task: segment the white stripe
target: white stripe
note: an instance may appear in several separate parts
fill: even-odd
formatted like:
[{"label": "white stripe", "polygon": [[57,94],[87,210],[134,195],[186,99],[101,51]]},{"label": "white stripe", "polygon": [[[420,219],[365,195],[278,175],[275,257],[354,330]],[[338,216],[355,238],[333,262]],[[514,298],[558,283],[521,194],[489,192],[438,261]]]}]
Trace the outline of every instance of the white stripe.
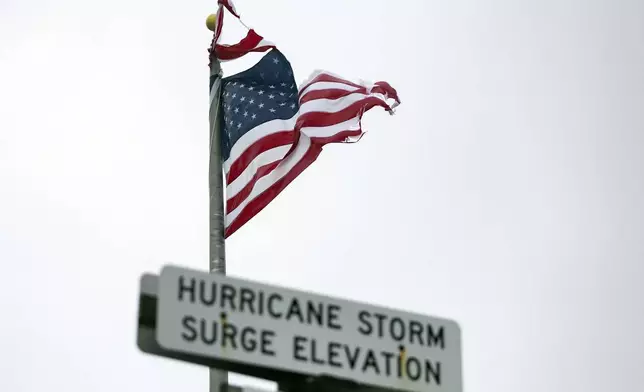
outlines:
[{"label": "white stripe", "polygon": [[263,38],[262,39],[253,49],[266,46],[276,46],[274,43]]},{"label": "white stripe", "polygon": [[323,75],[327,75],[341,80],[346,80],[346,79],[338,75],[328,71],[320,70],[316,70],[310,74],[308,78],[303,81],[300,85],[301,86],[305,86],[310,83],[316,78],[319,76]]},{"label": "white stripe", "polygon": [[316,91],[328,89],[339,89],[347,91],[354,91],[358,89],[353,86],[347,84],[336,82],[316,82],[306,88],[299,93],[301,97],[312,91]]},{"label": "white stripe", "polygon": [[362,93],[353,93],[337,99],[322,98],[306,102],[300,106],[300,116],[307,113],[313,112],[336,113],[369,96]]},{"label": "white stripe", "polygon": [[266,136],[274,134],[282,131],[294,129],[295,122],[299,114],[295,113],[294,116],[287,120],[277,119],[266,122],[252,129],[240,137],[231,148],[230,156],[224,163],[224,168],[225,172],[229,172],[232,165],[243,153],[247,149],[259,140]]},{"label": "white stripe", "polygon": [[227,0],[226,2],[233,12],[235,14],[239,15],[239,14],[236,9],[235,5],[234,5],[232,0]]},{"label": "white stripe", "polygon": [[229,227],[231,223],[235,220],[247,205],[265,191],[290,172],[297,163],[300,162],[311,144],[310,139],[305,136],[300,138],[297,146],[291,154],[278,165],[271,173],[257,181],[250,194],[237,208],[225,216],[225,226]]},{"label": "white stripe", "polygon": [[344,131],[358,130],[360,118],[357,116],[341,123],[323,127],[305,127],[301,128],[301,133],[305,134],[311,138],[318,137],[329,137]]},{"label": "white stripe", "polygon": [[277,46],[272,42],[264,39],[262,39],[259,43],[246,53],[245,52],[242,56],[230,59],[219,59],[220,62],[224,62],[237,60],[242,57],[246,54],[252,52],[252,50],[265,47],[273,47]]},{"label": "white stripe", "polygon": [[258,155],[234,181],[227,185],[226,190],[226,195],[227,199],[230,199],[239,193],[253,178],[258,169],[265,165],[278,161],[284,158],[286,154],[291,148],[292,144],[281,146],[266,151]]}]

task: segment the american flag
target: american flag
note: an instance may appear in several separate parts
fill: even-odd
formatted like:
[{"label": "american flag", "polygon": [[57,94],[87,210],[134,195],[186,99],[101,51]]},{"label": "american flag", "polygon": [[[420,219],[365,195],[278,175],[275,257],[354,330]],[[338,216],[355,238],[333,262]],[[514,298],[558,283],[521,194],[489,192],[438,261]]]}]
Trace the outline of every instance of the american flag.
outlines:
[{"label": "american flag", "polygon": [[380,106],[388,110],[392,108],[387,102],[388,97],[397,100],[396,92],[387,83],[363,84],[353,83],[323,71],[317,72],[298,90],[290,64],[280,51],[273,49],[249,70],[223,79],[221,93],[221,110],[222,148],[226,181],[226,201],[225,234],[227,238],[258,213],[317,158],[325,144],[350,141],[362,135],[360,122],[363,113],[374,106]]},{"label": "american flag", "polygon": [[[226,180],[225,195],[226,199],[225,238],[231,235],[268,205],[290,183],[317,158],[325,144],[357,141],[362,135],[361,120],[363,113],[376,105],[392,113],[400,101],[395,90],[387,82],[367,83],[355,83],[325,71],[316,71],[298,88],[289,62],[275,46],[250,28],[245,38],[233,45],[223,45],[218,43],[223,23],[223,8],[240,18],[231,0],[218,0],[217,27],[209,50],[211,62],[215,56],[220,61],[233,60],[251,52],[268,52],[256,65],[245,71],[222,80],[220,95],[221,122],[223,163]],[[217,76],[213,75],[210,80],[211,95]]]}]

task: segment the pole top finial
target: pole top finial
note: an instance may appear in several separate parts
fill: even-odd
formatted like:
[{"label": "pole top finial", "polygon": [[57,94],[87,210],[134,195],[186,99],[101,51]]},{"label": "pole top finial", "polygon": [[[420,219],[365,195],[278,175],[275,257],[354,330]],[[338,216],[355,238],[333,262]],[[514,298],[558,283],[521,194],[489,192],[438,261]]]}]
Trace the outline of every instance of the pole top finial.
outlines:
[{"label": "pole top finial", "polygon": [[206,19],[206,25],[207,27],[210,31],[215,32],[217,27],[217,14],[210,14]]}]

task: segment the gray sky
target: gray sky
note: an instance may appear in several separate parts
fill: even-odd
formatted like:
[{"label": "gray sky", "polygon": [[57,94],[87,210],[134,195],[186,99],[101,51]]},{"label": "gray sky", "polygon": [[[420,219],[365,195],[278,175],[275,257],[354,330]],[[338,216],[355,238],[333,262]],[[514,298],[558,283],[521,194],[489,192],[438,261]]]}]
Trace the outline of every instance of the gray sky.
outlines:
[{"label": "gray sky", "polygon": [[[644,382],[643,288],[640,283],[644,272],[644,3],[638,0],[454,1],[236,0],[244,21],[279,46],[291,62],[299,82],[319,67],[352,78],[389,81],[399,92],[403,102],[394,118],[377,108],[366,114],[363,126],[368,133],[359,144],[328,146],[319,159],[259,215],[227,241],[229,274],[454,319],[463,329],[464,383],[467,392],[637,391]],[[207,122],[208,88],[206,15],[215,11],[215,1],[38,1],[0,0],[0,258],[3,266],[0,391],[207,391],[206,369],[140,353],[135,344],[138,279],[143,271],[156,272],[166,263],[208,269]],[[243,69],[243,63],[224,69],[228,73]]]}]

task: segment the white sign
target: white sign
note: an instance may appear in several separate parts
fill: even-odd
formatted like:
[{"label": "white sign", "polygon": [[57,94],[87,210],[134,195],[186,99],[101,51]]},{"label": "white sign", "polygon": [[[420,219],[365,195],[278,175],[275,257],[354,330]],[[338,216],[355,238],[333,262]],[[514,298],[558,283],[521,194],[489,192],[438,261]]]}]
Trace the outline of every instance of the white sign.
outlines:
[{"label": "white sign", "polygon": [[323,374],[374,386],[413,391],[462,392],[461,357],[461,335],[459,325],[453,321],[364,304],[240,279],[170,266],[165,266],[160,276],[157,316],[157,338],[159,345],[168,350],[312,375]]}]

